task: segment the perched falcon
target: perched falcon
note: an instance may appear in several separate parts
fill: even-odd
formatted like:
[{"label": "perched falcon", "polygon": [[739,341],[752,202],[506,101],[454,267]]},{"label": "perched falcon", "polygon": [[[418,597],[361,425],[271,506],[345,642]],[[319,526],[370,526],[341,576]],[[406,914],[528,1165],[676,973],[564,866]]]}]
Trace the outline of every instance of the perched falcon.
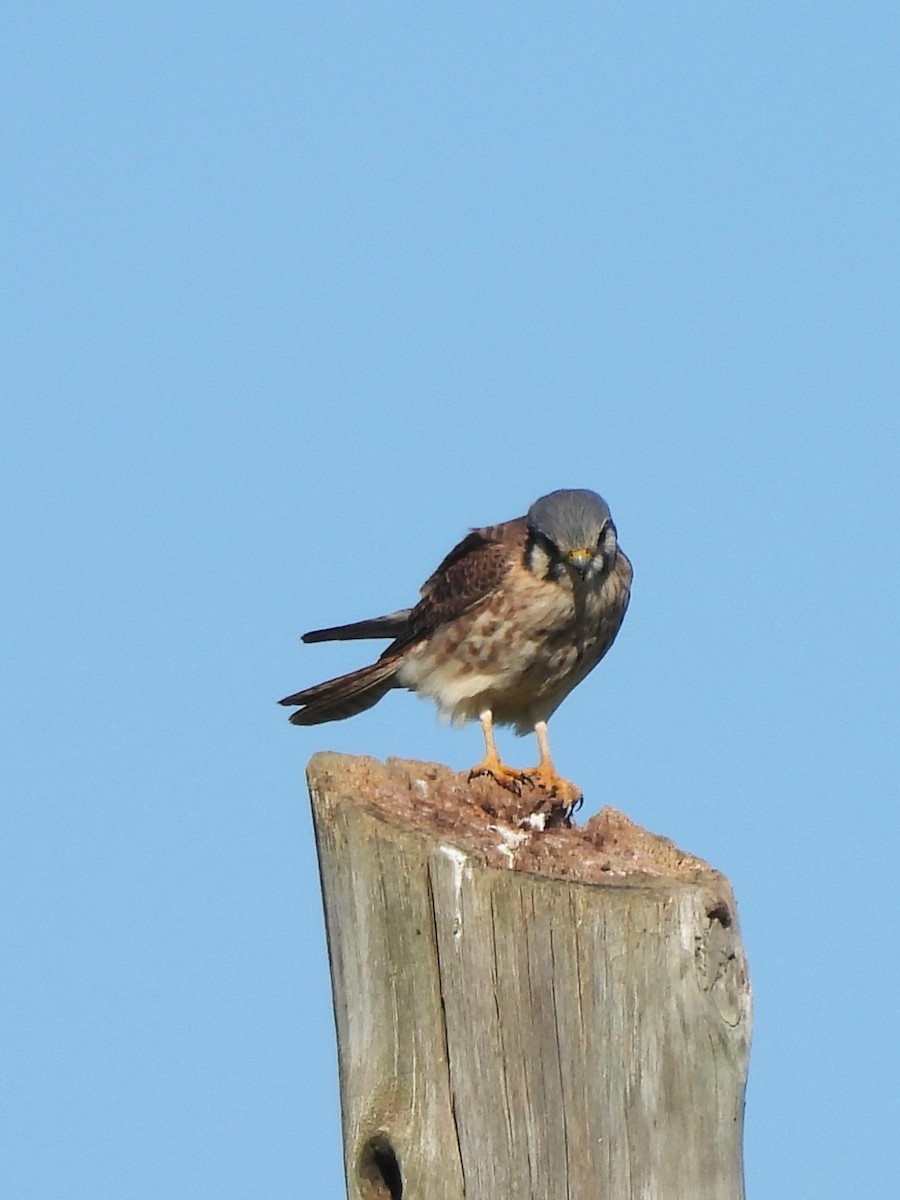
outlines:
[{"label": "perched falcon", "polygon": [[[302,636],[305,643],[335,640],[391,638],[391,643],[375,663],[286,697],[279,703],[298,707],[289,720],[297,726],[344,719],[372,707],[392,688],[404,688],[435,700],[442,714],[457,724],[478,717],[485,737],[485,756],[470,775],[487,774],[515,790],[528,781],[573,804],[581,791],[557,774],[550,755],[546,722],[572,689],[595,667],[614,641],[629,602],[632,566],[617,544],[617,534],[606,501],[590,490],[558,490],[537,500],[524,517],[471,531],[448,555],[422,588],[416,607],[361,622],[313,631]],[[540,765],[521,771],[502,763],[493,736],[493,724],[513,725],[520,735],[535,730],[540,753]]]}]

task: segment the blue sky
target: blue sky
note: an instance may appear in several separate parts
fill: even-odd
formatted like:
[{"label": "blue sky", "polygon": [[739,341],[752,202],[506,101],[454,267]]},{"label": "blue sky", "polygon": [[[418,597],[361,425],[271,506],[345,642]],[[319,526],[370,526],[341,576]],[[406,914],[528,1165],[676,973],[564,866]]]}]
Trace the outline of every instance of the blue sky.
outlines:
[{"label": "blue sky", "polygon": [[[16,5],[7,16],[2,96],[5,143],[4,491],[3,950],[3,1195],[13,1200],[232,1200],[343,1195],[335,1055],[327,962],[303,765],[316,749],[441,760],[463,770],[480,756],[479,731],[442,728],[428,706],[398,692],[355,721],[306,731],[289,727],[277,697],[364,661],[365,646],[299,646],[304,629],[400,608],[467,527],[513,517],[556,486],[592,487],[606,496],[635,569],[633,604],[613,653],[552,720],[557,764],[586,789],[586,816],[607,802],[725,870],[735,886],[754,984],[756,1021],[747,1112],[747,1193],[758,1200],[889,1195],[896,1179],[896,1046],[889,1029],[897,989],[898,563],[900,14],[894,4],[591,4],[126,3]],[[513,761],[533,762],[534,745],[500,736]]]}]

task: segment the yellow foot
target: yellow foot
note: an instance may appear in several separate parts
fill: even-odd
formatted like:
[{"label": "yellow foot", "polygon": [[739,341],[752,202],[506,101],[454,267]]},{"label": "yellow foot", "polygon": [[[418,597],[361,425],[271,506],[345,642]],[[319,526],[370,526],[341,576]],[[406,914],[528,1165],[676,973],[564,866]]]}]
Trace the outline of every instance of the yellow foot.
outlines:
[{"label": "yellow foot", "polygon": [[569,808],[579,805],[583,799],[582,791],[573,783],[560,776],[551,764],[542,764],[536,767],[520,769],[508,766],[501,761],[499,756],[487,755],[484,760],[471,769],[468,776],[470,780],[479,776],[489,775],[499,784],[517,796],[521,795],[523,785],[542,791],[550,798]]},{"label": "yellow foot", "polygon": [[468,775],[469,781],[480,776],[489,775],[499,784],[517,796],[521,794],[523,783],[533,787],[533,782],[530,771],[513,768],[508,766],[501,761],[498,755],[487,754],[484,759],[470,770]]},{"label": "yellow foot", "polygon": [[531,785],[543,791],[550,797],[568,807],[579,806],[583,799],[583,793],[575,784],[559,775],[551,763],[543,763],[536,767],[522,770],[517,773],[527,779]]}]

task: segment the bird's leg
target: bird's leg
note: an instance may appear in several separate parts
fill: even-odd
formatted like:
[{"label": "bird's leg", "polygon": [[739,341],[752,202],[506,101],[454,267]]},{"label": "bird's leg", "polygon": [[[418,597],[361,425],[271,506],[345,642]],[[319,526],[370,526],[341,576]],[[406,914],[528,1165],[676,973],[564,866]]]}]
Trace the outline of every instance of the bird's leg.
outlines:
[{"label": "bird's leg", "polygon": [[489,775],[502,786],[514,792],[518,795],[523,781],[532,783],[528,774],[504,764],[499,755],[494,738],[492,713],[488,708],[480,714],[479,718],[485,742],[485,755],[482,761],[475,765],[469,772],[469,780],[481,775]]},{"label": "bird's leg", "polygon": [[554,765],[550,754],[547,724],[543,720],[535,723],[535,732],[539,747],[540,761],[538,766],[521,772],[536,786],[563,801],[565,805],[572,806],[579,804],[583,797],[581,789],[559,775]]}]

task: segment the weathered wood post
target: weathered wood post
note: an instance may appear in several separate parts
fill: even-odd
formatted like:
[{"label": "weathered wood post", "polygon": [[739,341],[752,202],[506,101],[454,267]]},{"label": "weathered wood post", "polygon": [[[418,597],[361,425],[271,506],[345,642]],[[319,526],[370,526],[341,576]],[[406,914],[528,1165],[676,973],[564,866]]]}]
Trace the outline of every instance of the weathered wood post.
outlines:
[{"label": "weathered wood post", "polygon": [[436,765],[319,754],[308,771],[319,854],[336,1013],[348,1197],[353,1200],[740,1200],[743,1195],[741,1134],[750,1024],[749,986],[731,891],[723,875],[607,809],[582,828],[538,828],[522,821],[523,805],[488,779],[472,782]]}]

